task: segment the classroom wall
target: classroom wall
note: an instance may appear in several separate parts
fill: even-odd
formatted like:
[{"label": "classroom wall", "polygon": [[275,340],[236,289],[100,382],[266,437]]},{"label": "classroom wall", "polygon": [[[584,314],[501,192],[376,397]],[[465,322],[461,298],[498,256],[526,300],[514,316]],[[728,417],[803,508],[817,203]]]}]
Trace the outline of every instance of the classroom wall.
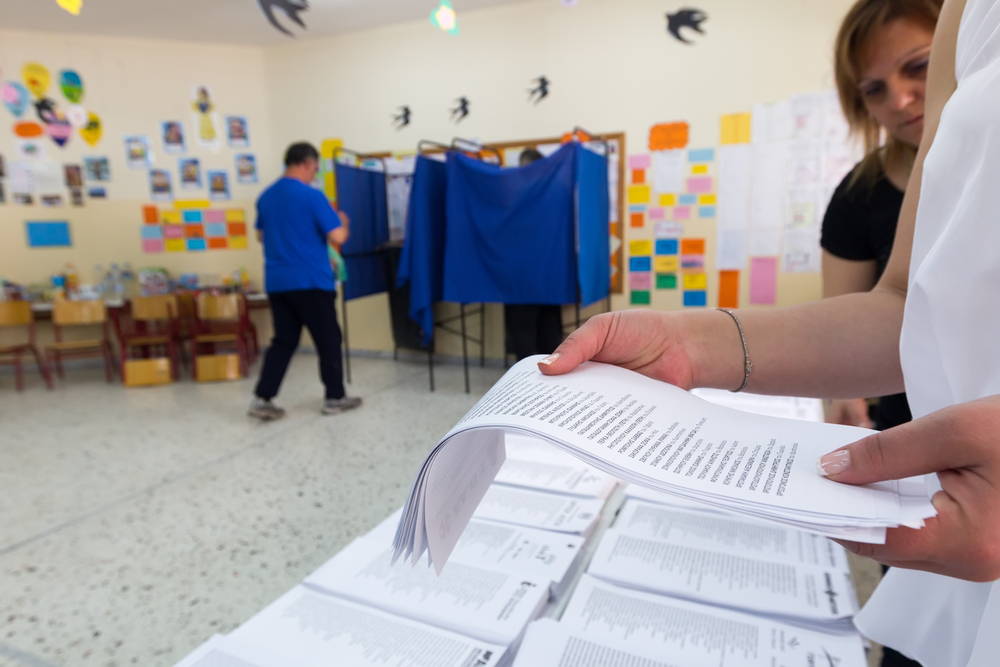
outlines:
[{"label": "classroom wall", "polygon": [[[691,147],[718,146],[720,115],[750,110],[753,104],[780,101],[794,94],[832,88],[831,50],[835,31],[851,0],[810,1],[806,0],[702,0],[696,5],[708,13],[704,36],[694,36],[695,45],[683,45],[667,35],[664,14],[670,7],[652,0],[587,0],[570,9],[550,0],[458,13],[460,34],[454,37],[429,28],[426,20],[323,39],[297,40],[266,49],[265,75],[272,102],[273,137],[278,147],[299,138],[339,137],[355,151],[412,151],[420,138],[448,142],[454,135],[495,142],[557,136],[578,125],[595,132],[626,131],[628,153],[647,152],[648,131],[653,124],[683,119],[691,125]],[[378,349],[392,349],[384,297],[351,303],[350,318],[355,345]],[[820,294],[820,275],[814,274],[779,275],[778,305],[816,299]],[[714,223],[691,221],[684,233],[708,239],[707,269],[710,294],[714,293]],[[489,356],[501,356],[503,338],[499,308],[488,310],[487,339]],[[526,101],[531,80],[542,74],[551,79],[551,96],[535,107]],[[458,126],[449,121],[448,110],[462,94],[471,100],[471,114]],[[401,131],[391,127],[391,115],[404,103],[413,110],[413,124]],[[460,350],[456,338],[441,334],[438,347],[453,355]],[[653,307],[680,308],[679,296],[653,302]],[[613,308],[628,308],[627,294],[614,297]],[[748,279],[742,280],[745,304]]]},{"label": "classroom wall", "polygon": [[[188,156],[200,157],[203,175],[208,168],[225,168],[230,174],[231,200],[218,205],[245,209],[249,217],[260,188],[280,172],[270,134],[270,118],[265,84],[264,51],[258,48],[0,30],[0,67],[4,80],[20,80],[24,63],[35,61],[48,68],[53,78],[48,95],[60,102],[63,109],[67,103],[58,88],[58,71],[66,67],[76,70],[84,80],[83,106],[101,116],[104,125],[103,136],[94,148],[86,144],[76,131],[63,149],[45,138],[46,159],[58,162],[81,164],[84,156],[106,156],[110,159],[111,181],[107,184],[108,200],[86,198],[84,206],[43,207],[14,205],[10,200],[0,207],[0,276],[24,283],[43,282],[73,261],[83,282],[94,281],[94,265],[128,261],[135,267],[165,267],[174,274],[185,272],[230,274],[244,266],[257,286],[262,280],[261,250],[253,238],[247,250],[144,254],[141,245],[142,206],[151,203],[147,170],[127,168],[123,137],[134,133],[150,137],[155,167],[171,170],[175,198],[207,199],[207,191],[178,191],[177,155],[165,154],[160,137],[160,121],[177,119],[184,122]],[[247,115],[252,146],[244,152],[256,153],[261,185],[238,185],[234,178],[233,150],[224,145],[215,151],[195,145],[191,104],[191,86],[208,85],[221,118],[228,114]],[[74,245],[69,248],[28,248],[23,224],[29,220],[65,220],[71,224]],[[17,159],[13,131],[0,132],[0,153],[9,163]],[[15,118],[2,108],[0,118],[12,126]],[[33,109],[22,118],[37,121]]]}]

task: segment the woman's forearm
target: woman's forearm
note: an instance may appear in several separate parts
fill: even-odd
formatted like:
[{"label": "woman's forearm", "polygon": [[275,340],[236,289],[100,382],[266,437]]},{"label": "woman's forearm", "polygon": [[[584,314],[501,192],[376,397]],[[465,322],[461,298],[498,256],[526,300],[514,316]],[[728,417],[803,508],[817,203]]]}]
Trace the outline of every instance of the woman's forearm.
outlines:
[{"label": "woman's forearm", "polygon": [[[904,294],[876,287],[872,292],[851,294],[781,309],[736,311],[745,333],[752,369],[746,391],[765,394],[808,396],[827,398],[850,398],[866,395],[885,395],[902,391],[903,383],[898,347],[903,314]],[[714,311],[678,314],[677,327],[692,364],[694,386],[736,389],[743,383],[744,357],[737,326],[728,314]]]}]

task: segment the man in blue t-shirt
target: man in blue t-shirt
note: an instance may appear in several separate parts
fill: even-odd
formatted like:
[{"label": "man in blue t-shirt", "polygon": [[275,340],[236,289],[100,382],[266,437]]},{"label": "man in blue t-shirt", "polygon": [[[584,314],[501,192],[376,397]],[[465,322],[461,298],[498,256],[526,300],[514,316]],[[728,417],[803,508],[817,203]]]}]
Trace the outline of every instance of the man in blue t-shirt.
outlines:
[{"label": "man in blue t-shirt", "polygon": [[257,234],[264,247],[265,267],[265,288],[269,298],[273,321],[274,336],[265,357],[260,376],[248,414],[263,420],[273,420],[284,416],[284,410],[272,404],[300,338],[303,325],[308,329],[318,352],[321,378],[326,390],[322,413],[333,414],[359,407],[361,398],[346,396],[343,383],[342,338],[336,316],[336,282],[328,253],[328,244],[342,245],[349,237],[349,221],[347,216],[334,210],[324,194],[310,186],[318,172],[319,154],[310,143],[296,143],[289,147],[285,156],[286,169],[282,177],[261,194],[257,202]]}]

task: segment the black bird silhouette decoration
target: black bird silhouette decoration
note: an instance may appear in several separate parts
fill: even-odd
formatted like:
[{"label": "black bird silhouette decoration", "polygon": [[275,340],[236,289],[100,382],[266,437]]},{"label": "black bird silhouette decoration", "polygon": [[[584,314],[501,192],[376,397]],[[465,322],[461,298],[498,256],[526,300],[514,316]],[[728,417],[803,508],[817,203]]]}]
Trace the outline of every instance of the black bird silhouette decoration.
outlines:
[{"label": "black bird silhouette decoration", "polygon": [[459,105],[450,110],[450,118],[453,122],[458,123],[462,121],[469,113],[470,101],[464,96],[463,96],[455,100]]},{"label": "black bird silhouette decoration", "polygon": [[292,21],[304,29],[307,27],[298,13],[308,10],[308,0],[257,0],[260,8],[267,19],[274,28],[287,35],[294,36],[292,32],[285,28],[277,19],[275,15],[275,10],[279,9]]},{"label": "black bird silhouette decoration", "polygon": [[689,28],[700,34],[705,34],[701,27],[701,23],[708,19],[708,15],[704,11],[693,8],[683,8],[672,14],[666,14],[667,22],[667,31],[676,39],[686,44],[694,44],[691,40],[685,38],[681,33],[681,28]]},{"label": "black bird silhouette decoration", "polygon": [[533,102],[537,105],[542,100],[546,98],[549,94],[549,89],[550,81],[543,75],[533,80],[534,87],[529,90],[529,95],[528,100]]},{"label": "black bird silhouette decoration", "polygon": [[400,113],[393,115],[393,126],[398,130],[410,125],[412,113],[409,106],[403,105],[405,106],[398,107]]}]

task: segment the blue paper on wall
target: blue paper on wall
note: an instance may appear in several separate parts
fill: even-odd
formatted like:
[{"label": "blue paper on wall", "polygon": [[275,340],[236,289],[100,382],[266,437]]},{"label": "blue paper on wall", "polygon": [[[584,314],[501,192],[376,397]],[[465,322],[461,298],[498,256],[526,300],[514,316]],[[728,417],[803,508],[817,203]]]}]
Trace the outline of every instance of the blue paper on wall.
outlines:
[{"label": "blue paper on wall", "polygon": [[72,242],[69,223],[65,221],[37,221],[35,222],[26,222],[26,231],[28,247],[72,247]]}]

